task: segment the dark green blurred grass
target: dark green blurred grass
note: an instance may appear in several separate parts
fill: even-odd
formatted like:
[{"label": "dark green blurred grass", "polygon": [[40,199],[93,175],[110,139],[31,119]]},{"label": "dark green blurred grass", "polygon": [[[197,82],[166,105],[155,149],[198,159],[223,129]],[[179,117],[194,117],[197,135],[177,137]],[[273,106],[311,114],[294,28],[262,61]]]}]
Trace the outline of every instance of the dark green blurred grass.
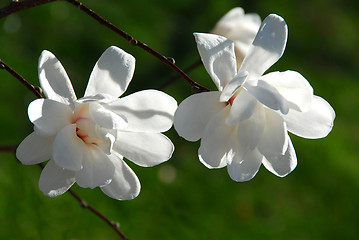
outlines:
[{"label": "dark green blurred grass", "polygon": [[[225,169],[208,171],[198,160],[196,155],[199,143],[190,143],[181,138],[171,129],[167,134],[177,147],[170,162],[151,168],[143,168],[130,164],[140,179],[142,186],[141,195],[132,201],[118,201],[110,199],[98,190],[73,188],[82,196],[112,219],[119,222],[122,230],[132,239],[356,239],[358,235],[359,215],[359,165],[358,161],[359,131],[359,79],[358,32],[359,10],[355,1],[274,1],[237,1],[233,0],[213,1],[172,1],[162,0],[147,2],[141,0],[123,1],[105,1],[85,0],[85,4],[121,28],[165,55],[174,57],[178,66],[185,68],[199,59],[192,33],[209,31],[220,17],[233,7],[241,6],[248,12],[257,12],[263,19],[270,13],[277,13],[285,19],[289,28],[289,37],[286,52],[282,58],[271,70],[297,70],[309,80],[317,94],[329,101],[336,111],[337,116],[333,130],[327,138],[319,140],[308,140],[292,136],[298,159],[298,165],[294,172],[282,179],[271,174],[262,167],[254,179],[243,184],[231,181]],[[173,75],[172,71],[141,49],[134,47],[75,8],[64,2],[58,2],[27,10],[0,20],[0,57],[33,84],[38,84],[37,71],[37,60],[43,48],[52,51],[60,60],[68,72],[78,96],[82,96],[93,65],[104,50],[111,45],[119,46],[136,57],[136,72],[127,94],[143,89],[156,88]],[[115,233],[99,219],[79,206],[68,194],[52,199],[42,195],[37,186],[40,170],[38,166],[24,166],[18,163],[12,154],[0,153],[0,239],[117,239]],[[17,144],[32,131],[32,126],[27,117],[27,106],[35,97],[5,71],[0,71],[1,86],[0,93],[1,144]],[[192,92],[184,80],[180,80],[164,90],[180,102]],[[209,87],[214,86],[202,67],[190,74],[195,80]],[[170,184],[161,180],[158,173],[175,169],[176,177]],[[6,5],[8,1],[0,0],[0,6]]]}]

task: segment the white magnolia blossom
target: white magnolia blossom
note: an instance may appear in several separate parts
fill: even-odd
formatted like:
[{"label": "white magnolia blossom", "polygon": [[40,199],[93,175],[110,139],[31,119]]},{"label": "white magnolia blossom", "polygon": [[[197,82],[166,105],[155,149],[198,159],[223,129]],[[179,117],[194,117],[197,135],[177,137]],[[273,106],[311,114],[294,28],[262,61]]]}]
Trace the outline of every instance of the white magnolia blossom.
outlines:
[{"label": "white magnolia blossom", "polygon": [[261,24],[261,19],[259,15],[254,13],[249,13],[245,14],[243,8],[237,7],[232,9],[221,18],[216,24],[211,33],[223,36],[233,41],[234,43],[238,67],[239,67],[243,60],[257,33],[259,28]]},{"label": "white magnolia blossom", "polygon": [[332,130],[335,113],[331,106],[323,99],[314,95],[312,87],[304,77],[295,71],[273,72],[263,75],[265,71],[275,63],[283,54],[287,39],[287,25],[281,17],[271,14],[263,22],[239,70],[237,69],[233,42],[224,37],[212,34],[195,33],[196,42],[204,65],[219,91],[205,92],[192,95],[183,101],[179,106],[175,114],[174,126],[179,135],[190,141],[201,140],[199,151],[199,159],[207,168],[219,168],[227,166],[228,172],[231,178],[236,181],[247,181],[253,178],[262,164],[270,171],[278,176],[283,177],[290,173],[297,165],[296,154],[287,131],[305,138],[323,138]]},{"label": "white magnolia blossom", "polygon": [[171,128],[177,104],[173,98],[162,92],[154,90],[145,90],[120,98],[127,88],[132,78],[135,67],[135,58],[117,47],[112,46],[105,51],[99,59],[93,69],[83,98],[77,99],[71,83],[63,67],[56,57],[50,51],[43,51],[39,60],[39,77],[41,86],[47,99],[38,99],[31,102],[28,108],[28,115],[30,120],[34,125],[34,131],[22,141],[17,149],[16,156],[24,164],[35,164],[50,160],[42,171],[39,182],[39,186],[42,192],[50,197],[54,197],[64,193],[76,182],[80,186],[86,188],[100,187],[105,194],[115,199],[126,200],[135,198],[140,193],[140,183],[137,177],[130,167],[123,160],[123,156],[138,165],[146,167],[157,165],[169,159],[174,151],[174,147],[171,141],[161,133]]}]

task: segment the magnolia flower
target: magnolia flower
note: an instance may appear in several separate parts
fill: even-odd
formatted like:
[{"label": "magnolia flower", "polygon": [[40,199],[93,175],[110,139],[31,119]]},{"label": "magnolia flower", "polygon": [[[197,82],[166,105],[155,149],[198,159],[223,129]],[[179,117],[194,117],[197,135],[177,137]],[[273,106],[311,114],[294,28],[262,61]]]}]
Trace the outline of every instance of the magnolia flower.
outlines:
[{"label": "magnolia flower", "polygon": [[195,36],[199,52],[205,68],[218,88],[218,91],[198,93],[187,98],[179,106],[175,114],[174,126],[179,135],[190,141],[195,141],[202,139],[198,154],[201,162],[208,168],[219,168],[227,166],[228,172],[231,178],[236,181],[248,181],[254,177],[262,164],[271,172],[278,176],[283,177],[290,173],[297,165],[296,154],[287,131],[305,138],[321,138],[326,136],[332,129],[335,113],[331,106],[323,99],[314,95],[312,87],[302,75],[295,71],[273,72],[263,75],[263,73],[281,57],[284,51],[287,39],[287,25],[281,17],[271,14],[263,22],[239,70],[237,71],[233,42],[221,36],[210,34],[195,33]]},{"label": "magnolia flower", "polygon": [[146,167],[157,165],[169,159],[173,153],[174,147],[171,141],[161,133],[168,130],[173,122],[173,116],[178,104],[173,98],[164,93],[154,90],[146,90],[121,98],[117,98],[125,92],[133,76],[135,65],[135,58],[117,47],[112,46],[105,51],[99,59],[93,69],[83,98],[77,99],[70,81],[63,67],[56,57],[48,51],[43,51],[39,60],[39,77],[41,86],[47,99],[38,99],[31,102],[28,108],[29,119],[34,125],[34,131],[22,141],[17,149],[16,156],[24,164],[35,164],[50,160],[42,171],[39,182],[40,191],[52,198],[64,193],[76,182],[80,186],[86,188],[100,187],[105,194],[115,199],[124,200],[135,198],[139,194],[140,188],[140,183],[137,177],[130,167],[123,160],[123,156],[138,165]]},{"label": "magnolia flower", "polygon": [[237,7],[231,10],[220,19],[216,24],[211,33],[223,36],[233,41],[235,48],[235,55],[236,53],[238,68],[243,60],[256,35],[257,32],[261,24],[261,20],[259,15],[253,13],[245,14],[243,8]]}]

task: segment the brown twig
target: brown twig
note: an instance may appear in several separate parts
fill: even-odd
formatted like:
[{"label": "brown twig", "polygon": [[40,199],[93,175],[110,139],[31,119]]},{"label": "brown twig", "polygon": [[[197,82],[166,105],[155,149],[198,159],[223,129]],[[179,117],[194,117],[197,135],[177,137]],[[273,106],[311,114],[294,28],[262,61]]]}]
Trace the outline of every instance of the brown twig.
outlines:
[{"label": "brown twig", "polygon": [[11,2],[6,6],[0,9],[0,19],[5,17],[13,13],[31,8],[41,5],[51,2],[57,1],[59,0],[25,0],[23,1],[13,1]]},{"label": "brown twig", "polygon": [[33,92],[36,97],[41,98],[42,98],[42,96],[40,92],[38,91],[36,87],[31,84],[26,80],[19,74],[15,71],[8,65],[3,61],[0,58],[0,69],[4,69],[17,79],[23,84],[32,92]]},{"label": "brown twig", "polygon": [[201,91],[210,91],[209,89],[197,83],[190,78],[187,74],[174,64],[173,58],[168,58],[164,56],[150,47],[146,44],[136,39],[125,32],[110,22],[105,19],[83,4],[77,0],[65,0],[75,6],[100,23],[113,31],[128,41],[133,45],[141,48],[174,70],[180,76],[184,79],[194,88]]},{"label": "brown twig", "polygon": [[[130,43],[135,46],[139,47],[158,59],[176,72],[180,76],[190,84],[192,88],[196,89],[198,91],[210,91],[209,89],[201,85],[194,81],[183,71],[179,67],[175,65],[172,58],[168,58],[153,49],[146,44],[136,39],[125,32],[93,11],[82,3],[77,0],[65,0],[79,9],[94,19],[98,22],[111,30],[119,35],[125,39]],[[12,2],[8,5],[0,9],[0,18],[4,17],[14,12],[16,12],[51,2],[58,1],[56,0],[24,0],[19,2]]]},{"label": "brown twig", "polygon": [[6,152],[15,153],[17,146],[18,145],[3,145],[1,146],[0,147],[0,152]]},{"label": "brown twig", "polygon": [[[103,220],[105,222],[124,240],[128,240],[128,238],[121,232],[119,228],[119,224],[114,222],[108,218],[98,210],[89,204],[74,191],[71,189],[70,188],[67,192],[75,199],[80,203],[81,207],[87,209]],[[43,170],[46,164],[40,163],[37,165],[40,166]]]},{"label": "brown twig", "polygon": [[[171,84],[175,82],[175,81],[179,79],[179,75],[172,75],[169,79],[158,88],[160,90],[162,90],[167,87]],[[198,67],[202,65],[202,62],[200,58],[199,60],[194,63],[188,67],[184,69],[184,72],[188,73],[192,71]]]},{"label": "brown twig", "polygon": [[95,208],[94,207],[90,205],[76,193],[71,189],[69,189],[68,192],[70,194],[80,203],[83,208],[87,209],[96,215],[104,221],[119,235],[124,240],[128,240],[128,238],[121,232],[119,228],[119,224],[114,222],[108,218]]}]

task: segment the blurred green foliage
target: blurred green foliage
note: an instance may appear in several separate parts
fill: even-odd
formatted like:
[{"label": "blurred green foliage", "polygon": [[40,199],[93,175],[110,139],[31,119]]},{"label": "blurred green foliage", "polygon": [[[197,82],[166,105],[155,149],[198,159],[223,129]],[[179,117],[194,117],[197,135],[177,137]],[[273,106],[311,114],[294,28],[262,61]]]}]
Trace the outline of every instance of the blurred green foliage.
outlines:
[{"label": "blurred green foliage", "polygon": [[[151,168],[142,168],[129,163],[140,179],[142,186],[141,194],[133,201],[117,201],[109,198],[98,189],[73,188],[91,204],[119,223],[122,231],[132,239],[357,239],[359,232],[359,134],[359,66],[358,43],[359,8],[355,1],[315,0],[292,1],[276,0],[258,1],[219,0],[200,1],[188,0],[176,1],[160,0],[148,1],[84,0],[84,4],[133,36],[163,54],[175,58],[178,67],[185,68],[199,59],[192,32],[209,32],[218,19],[233,7],[240,6],[247,12],[256,12],[264,19],[269,13],[277,13],[285,19],[289,28],[289,38],[285,54],[270,70],[296,70],[305,76],[312,85],[316,93],[331,103],[337,114],[333,130],[327,138],[316,140],[307,140],[291,135],[298,156],[298,165],[294,172],[282,179],[271,174],[262,167],[255,178],[249,182],[238,183],[231,181],[225,169],[208,170],[198,161],[197,154],[199,142],[190,143],[179,137],[172,128],[167,134],[177,147],[170,162]],[[55,2],[14,14],[0,20],[0,57],[33,84],[38,85],[37,60],[43,48],[49,50],[59,58],[70,76],[78,97],[82,97],[91,70],[101,53],[111,45],[116,45],[135,56],[137,62],[135,75],[126,94],[149,88],[157,88],[175,73],[146,52],[130,44],[66,2]],[[117,235],[103,222],[88,211],[83,209],[68,193],[53,199],[43,195],[38,188],[39,166],[22,166],[11,153],[0,153],[0,239],[117,239]],[[33,129],[27,117],[27,106],[35,97],[14,78],[4,71],[0,71],[0,144],[19,144]],[[185,80],[178,80],[163,91],[173,96],[180,102],[193,92]],[[189,75],[196,81],[213,89],[213,83],[201,66]],[[11,1],[0,0],[0,8]]]}]

